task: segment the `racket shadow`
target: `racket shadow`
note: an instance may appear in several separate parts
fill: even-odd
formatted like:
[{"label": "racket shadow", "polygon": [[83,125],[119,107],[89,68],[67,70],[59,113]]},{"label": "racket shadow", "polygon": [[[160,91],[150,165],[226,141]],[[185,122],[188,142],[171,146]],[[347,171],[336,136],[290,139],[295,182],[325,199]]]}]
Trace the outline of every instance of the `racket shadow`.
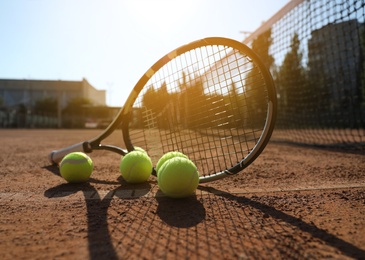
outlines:
[{"label": "racket shadow", "polygon": [[[121,180],[119,177],[117,181],[109,181],[101,180],[91,177],[90,177],[88,181],[90,183],[101,184],[105,184],[116,185],[121,184]],[[56,165],[51,165],[47,166],[44,166],[40,168],[48,170],[51,173],[62,178],[61,174],[60,176],[60,171],[58,166]],[[81,184],[76,184],[76,186],[79,186],[83,184]],[[73,185],[71,184],[67,184],[71,187]]]},{"label": "racket shadow", "polygon": [[196,196],[189,197],[180,199],[174,199],[164,196],[161,191],[157,191],[156,198],[158,204],[156,213],[160,218],[163,221],[167,224],[179,228],[187,228],[192,227],[197,225],[205,219],[206,215],[206,211],[202,203],[198,200]]},{"label": "racket shadow", "polygon": [[106,194],[106,198],[102,199],[96,189],[89,182],[84,184],[62,184],[45,191],[44,196],[51,199],[54,198],[66,197],[81,191],[84,195],[87,209],[87,226],[88,248],[90,256],[90,259],[118,259],[117,254],[112,242],[111,235],[108,229],[107,212],[111,202],[110,196],[116,192],[113,190]]},{"label": "racket shadow", "polygon": [[311,234],[311,236],[318,239],[322,241],[326,244],[341,251],[344,255],[358,259],[360,259],[365,255],[365,251],[359,248],[318,227],[314,224],[307,223],[301,219],[285,213],[273,207],[246,197],[240,197],[233,194],[210,187],[206,186],[199,186],[198,189],[224,198],[240,204],[240,205],[253,208],[263,213],[263,216],[270,217],[280,222],[284,222],[295,228],[307,233]]}]

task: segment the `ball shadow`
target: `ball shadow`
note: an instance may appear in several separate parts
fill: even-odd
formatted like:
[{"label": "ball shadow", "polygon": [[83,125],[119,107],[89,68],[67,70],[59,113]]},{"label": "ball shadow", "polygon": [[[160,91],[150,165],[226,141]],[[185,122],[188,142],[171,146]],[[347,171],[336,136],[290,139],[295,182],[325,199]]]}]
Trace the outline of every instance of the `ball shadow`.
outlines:
[{"label": "ball shadow", "polygon": [[44,166],[40,168],[45,169],[47,170],[55,175],[60,176],[60,174],[59,167],[56,165],[46,165],[48,166]]},{"label": "ball shadow", "polygon": [[162,195],[160,191],[156,195],[156,199],[158,203],[157,211],[157,215],[168,225],[180,228],[187,228],[195,226],[204,220],[206,215],[206,211],[203,205],[197,198],[195,195],[186,198],[178,199],[173,199]]},{"label": "ball shadow", "polygon": [[150,192],[151,188],[151,184],[149,182],[145,182],[136,184],[132,184],[127,182],[120,176],[117,180],[120,185],[115,191],[114,196],[120,199],[136,199],[140,197],[142,197],[146,195]]},{"label": "ball shadow", "polygon": [[87,183],[74,184],[72,183],[64,183],[49,189],[44,192],[44,196],[48,198],[59,198],[66,197],[70,195],[74,194],[80,191],[84,192],[88,191],[92,191],[96,192],[94,188],[87,182]]}]

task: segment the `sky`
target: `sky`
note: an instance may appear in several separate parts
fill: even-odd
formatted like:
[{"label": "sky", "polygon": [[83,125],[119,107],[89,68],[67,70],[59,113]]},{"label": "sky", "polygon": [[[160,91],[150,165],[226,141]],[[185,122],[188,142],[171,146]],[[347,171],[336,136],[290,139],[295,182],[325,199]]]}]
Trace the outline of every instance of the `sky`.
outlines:
[{"label": "sky", "polygon": [[160,58],[177,47],[201,38],[215,36],[226,37],[241,41],[245,38],[243,32],[252,32],[289,2],[288,0],[125,0],[0,0],[0,78],[7,79],[62,80],[80,81],[84,78],[97,89],[106,90],[106,101],[109,106],[122,106],[134,86],[142,75]]}]

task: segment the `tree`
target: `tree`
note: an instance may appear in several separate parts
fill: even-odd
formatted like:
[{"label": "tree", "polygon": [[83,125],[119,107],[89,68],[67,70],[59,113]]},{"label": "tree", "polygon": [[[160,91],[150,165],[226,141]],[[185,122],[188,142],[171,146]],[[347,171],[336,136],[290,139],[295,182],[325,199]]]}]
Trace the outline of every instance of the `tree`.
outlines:
[{"label": "tree", "polygon": [[39,114],[55,114],[57,113],[57,109],[58,103],[56,99],[51,97],[44,97],[44,98],[37,100],[33,108],[34,113]]},{"label": "tree", "polygon": [[66,107],[64,108],[62,112],[63,126],[68,127],[74,128],[77,127],[77,128],[84,127],[85,125],[86,118],[85,113],[85,108],[91,105],[92,105],[91,101],[88,99],[81,97],[77,97],[71,100],[70,100]]},{"label": "tree", "polygon": [[226,98],[226,99],[225,103],[230,107],[230,111],[232,111],[231,126],[232,127],[240,128],[241,127],[246,123],[248,117],[247,104],[246,100],[245,93],[239,93],[239,91],[235,83],[233,82],[232,82],[230,87],[231,89],[229,93],[231,94]]},{"label": "tree", "polygon": [[154,125],[155,127],[164,128],[169,127],[170,122],[169,121],[173,112],[171,109],[171,106],[173,103],[168,92],[166,82],[163,82],[159,88],[155,89],[155,86],[150,86],[144,94],[142,98],[142,113],[143,121],[150,126]]},{"label": "tree", "polygon": [[[246,109],[246,114],[249,119],[248,121],[252,123],[251,127],[262,127],[262,118],[266,115],[267,109],[267,101],[263,92],[262,91],[263,82],[262,76],[257,66],[256,67],[254,63],[247,77],[245,83],[246,84],[245,88],[246,90],[244,94],[245,96],[244,100],[248,100],[245,105]],[[259,57],[267,68],[270,70],[274,63],[274,58],[269,52],[271,44],[272,44],[271,29],[268,29],[253,40],[252,45],[252,49]]]},{"label": "tree", "polygon": [[272,29],[268,29],[268,30],[259,35],[256,39],[253,40],[252,45],[252,50],[257,53],[265,65],[270,70],[275,61],[273,57],[270,53],[269,50],[272,43],[271,30]]},{"label": "tree", "polygon": [[300,49],[300,42],[298,34],[295,34],[292,39],[289,52],[285,56],[284,60],[280,68],[278,73],[277,86],[280,92],[283,105],[284,105],[284,111],[288,113],[290,117],[298,113],[301,105],[303,102],[303,91],[306,85],[306,75],[305,70],[302,65],[302,61],[303,55]]},{"label": "tree", "polygon": [[77,97],[75,98],[70,100],[67,105],[63,110],[64,115],[65,114],[74,115],[81,115],[84,113],[84,109],[87,105],[88,106],[92,105],[92,103],[89,99],[82,97]]},{"label": "tree", "polygon": [[146,91],[143,96],[142,99],[142,106],[147,109],[151,109],[152,110],[157,97],[156,94],[156,92],[153,86],[150,86]]},{"label": "tree", "polygon": [[365,127],[365,111],[364,113],[365,107],[365,24],[362,25],[364,26],[361,26],[359,34],[360,34],[360,53],[361,51],[360,58],[361,63],[360,66],[359,79],[360,77],[359,84],[359,96],[360,96],[359,100],[359,104],[358,108],[357,108],[360,114],[360,121],[361,127]]}]

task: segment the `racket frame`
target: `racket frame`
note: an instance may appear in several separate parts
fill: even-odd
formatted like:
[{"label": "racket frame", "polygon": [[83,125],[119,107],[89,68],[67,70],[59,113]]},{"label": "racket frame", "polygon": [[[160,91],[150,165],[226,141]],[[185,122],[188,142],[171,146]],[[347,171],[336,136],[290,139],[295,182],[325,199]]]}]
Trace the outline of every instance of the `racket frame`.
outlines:
[{"label": "racket frame", "polygon": [[[236,174],[244,169],[256,159],[264,149],[269,141],[273,131],[276,119],[277,107],[276,93],[273,80],[269,71],[256,53],[246,45],[240,42],[231,39],[219,37],[210,37],[195,41],[180,47],[168,53],[160,59],[147,70],[139,80],[132,90],[123,107],[108,127],[96,137],[87,141],[76,144],[56,151],[52,151],[49,155],[49,161],[56,164],[60,162],[64,156],[71,152],[79,151],[89,153],[95,150],[108,150],[119,154],[123,156],[134,149],[129,132],[129,124],[133,109],[133,105],[139,94],[152,76],[167,63],[179,56],[195,48],[211,45],[227,46],[241,51],[251,58],[260,70],[267,86],[268,93],[268,97],[266,121],[261,135],[258,141],[246,157],[243,158],[239,163],[232,167],[212,174],[200,176],[200,183],[214,181],[231,175]],[[120,126],[123,134],[123,138],[126,149],[111,145],[102,145],[100,142],[113,133],[115,129]]]},{"label": "racket frame", "polygon": [[[237,50],[241,50],[256,64],[265,80],[267,86],[268,92],[267,115],[263,131],[257,143],[248,155],[242,159],[239,163],[232,167],[213,174],[200,176],[200,183],[214,181],[230,175],[236,174],[248,166],[259,156],[266,146],[270,139],[275,125],[277,110],[277,100],[275,87],[273,79],[269,71],[256,53],[246,45],[235,40],[219,37],[209,37],[192,42],[174,50],[164,56],[148,69],[136,84],[127,100],[125,105],[120,113],[124,117],[130,117],[133,109],[133,105],[137,98],[139,93],[144,87],[152,76],[161,68],[166,64],[175,58],[193,49],[209,45],[225,45],[233,48]],[[123,136],[124,142],[128,151],[134,150],[134,148],[129,133],[129,124],[125,123],[122,126]]]}]

